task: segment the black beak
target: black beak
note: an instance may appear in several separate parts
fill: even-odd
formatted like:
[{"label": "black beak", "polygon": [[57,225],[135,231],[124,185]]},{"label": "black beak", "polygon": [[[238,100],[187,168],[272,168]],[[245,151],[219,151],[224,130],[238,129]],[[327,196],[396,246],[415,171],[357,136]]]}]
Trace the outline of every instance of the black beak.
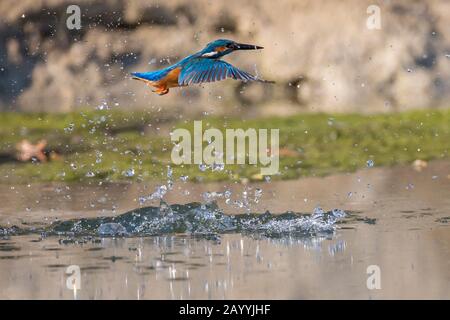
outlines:
[{"label": "black beak", "polygon": [[263,49],[263,47],[261,46],[246,44],[235,43],[233,46],[234,49],[237,50],[250,50]]}]

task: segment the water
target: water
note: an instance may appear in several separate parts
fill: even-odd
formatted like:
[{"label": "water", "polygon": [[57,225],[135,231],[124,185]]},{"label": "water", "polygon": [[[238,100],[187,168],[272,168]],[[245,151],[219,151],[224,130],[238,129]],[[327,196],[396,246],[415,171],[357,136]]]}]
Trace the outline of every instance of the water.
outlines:
[{"label": "water", "polygon": [[198,203],[190,203],[183,205],[169,205],[162,200],[159,206],[139,208],[117,216],[113,216],[56,221],[45,227],[0,227],[0,236],[13,236],[27,234],[36,234],[46,237],[55,235],[60,236],[68,236],[74,239],[83,236],[109,236],[113,237],[122,236],[133,236],[137,237],[178,234],[211,237],[218,239],[221,234],[235,232],[250,235],[261,235],[272,238],[280,238],[289,236],[297,237],[314,236],[334,233],[338,221],[348,215],[338,208],[325,213],[322,209],[316,209],[311,215],[289,212],[278,214],[272,214],[268,211],[262,214],[250,214],[230,215],[224,214],[214,202],[204,204]]},{"label": "water", "polygon": [[[372,167],[356,173],[281,182],[264,182],[248,185],[216,183],[212,184],[195,184],[179,181],[161,197],[150,198],[140,206],[139,197],[153,194],[159,190],[157,184],[112,184],[60,185],[48,184],[42,185],[0,186],[0,235],[0,298],[62,298],[66,299],[109,298],[131,299],[268,298],[306,299],[323,298],[446,298],[450,298],[450,163],[434,162],[418,173],[411,167],[382,168]],[[77,291],[66,289],[67,268],[74,265],[81,269],[81,288]],[[379,266],[381,273],[381,290],[367,288],[368,266]],[[244,191],[248,200],[248,207],[235,206],[233,201],[243,201]],[[205,199],[204,193],[224,195]],[[340,210],[332,212],[333,207],[346,211],[345,217]]]}]

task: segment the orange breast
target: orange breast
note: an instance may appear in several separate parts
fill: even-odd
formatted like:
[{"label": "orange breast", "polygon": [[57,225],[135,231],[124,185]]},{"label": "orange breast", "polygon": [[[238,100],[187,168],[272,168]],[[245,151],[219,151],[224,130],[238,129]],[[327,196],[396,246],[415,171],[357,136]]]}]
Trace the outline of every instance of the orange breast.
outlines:
[{"label": "orange breast", "polygon": [[176,68],[172,70],[164,77],[164,78],[158,81],[158,86],[168,88],[175,87],[179,87],[178,80],[181,70],[181,68]]}]

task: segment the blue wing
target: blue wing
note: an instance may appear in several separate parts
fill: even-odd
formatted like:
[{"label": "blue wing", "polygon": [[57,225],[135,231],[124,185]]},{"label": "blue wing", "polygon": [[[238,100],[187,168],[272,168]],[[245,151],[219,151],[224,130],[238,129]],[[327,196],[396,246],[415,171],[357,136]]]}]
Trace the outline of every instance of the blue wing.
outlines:
[{"label": "blue wing", "polygon": [[225,61],[212,59],[205,59],[201,58],[199,59],[195,59],[188,63],[183,67],[178,80],[180,86],[209,82],[219,81],[227,78],[231,78],[237,80],[241,80],[245,82],[250,81],[263,81],[252,75],[233,66]]}]

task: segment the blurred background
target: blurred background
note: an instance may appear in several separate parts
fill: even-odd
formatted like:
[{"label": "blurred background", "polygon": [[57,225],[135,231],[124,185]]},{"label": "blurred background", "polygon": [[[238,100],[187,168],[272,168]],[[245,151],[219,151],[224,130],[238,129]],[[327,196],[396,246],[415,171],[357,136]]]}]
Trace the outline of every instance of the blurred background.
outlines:
[{"label": "blurred background", "polygon": [[[285,115],[308,111],[369,113],[399,111],[418,108],[437,108],[445,106],[450,94],[450,1],[442,0],[423,1],[399,0],[394,1],[354,0],[338,1],[316,0],[243,1],[231,0],[224,2],[204,0],[191,1],[107,0],[1,0],[0,8],[0,110],[65,112],[102,105],[125,109],[161,109],[161,114],[199,114],[206,111],[214,114]],[[254,52],[242,52],[229,56],[227,60],[248,71],[276,81],[276,85],[245,84],[234,81],[189,88],[171,90],[170,94],[162,97],[153,94],[149,88],[129,77],[129,72],[156,70],[202,48],[205,44],[217,38],[227,38],[264,46],[265,50]],[[77,4],[81,10],[81,30],[69,30],[66,25],[68,5]],[[371,4],[380,7],[380,28],[368,29],[368,21],[373,13],[367,10]]]},{"label": "blurred background", "polygon": [[[204,128],[280,128],[280,174],[273,178],[290,179],[305,176],[351,171],[364,167],[415,163],[420,170],[432,159],[447,159],[450,148],[450,111],[448,103],[450,92],[450,1],[295,0],[263,1],[99,0],[1,0],[0,8],[0,182],[33,181],[108,181],[165,179],[167,165],[172,165],[170,133],[176,127],[192,128],[192,119],[205,120]],[[231,80],[171,90],[168,95],[158,96],[144,83],[130,79],[130,72],[158,70],[202,49],[208,43],[220,37],[263,46],[264,50],[236,52],[225,59],[240,68],[276,83],[245,83]],[[192,180],[263,180],[256,167],[250,166],[229,166],[221,172],[204,171],[194,166],[174,167],[175,176],[188,176]],[[79,9],[80,28],[71,28],[74,24],[74,6]]]}]

